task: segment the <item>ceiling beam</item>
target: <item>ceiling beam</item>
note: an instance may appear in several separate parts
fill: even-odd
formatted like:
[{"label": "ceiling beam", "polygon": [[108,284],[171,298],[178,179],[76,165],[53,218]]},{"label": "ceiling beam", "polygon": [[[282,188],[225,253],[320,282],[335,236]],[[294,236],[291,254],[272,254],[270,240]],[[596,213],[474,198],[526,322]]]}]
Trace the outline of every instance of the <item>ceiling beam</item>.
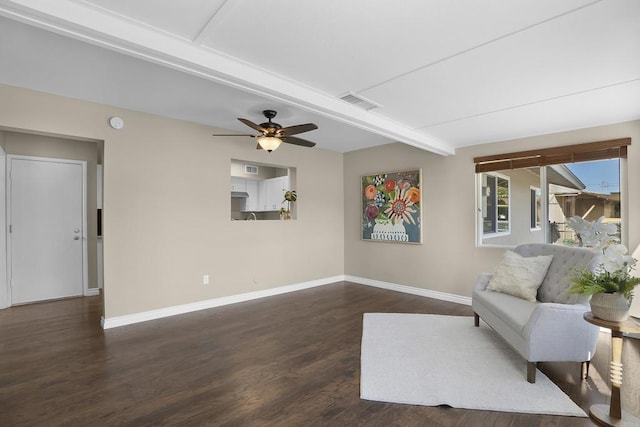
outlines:
[{"label": "ceiling beam", "polygon": [[[44,0],[0,0],[0,15],[56,33],[197,76],[218,83],[297,107],[388,138],[400,142],[441,155],[450,155],[456,153],[452,145],[383,117],[354,106],[342,100],[299,83],[254,67],[250,64],[220,54],[190,41],[123,20],[77,1],[65,0],[48,1]],[[203,37],[207,30],[206,25],[202,30]]]}]

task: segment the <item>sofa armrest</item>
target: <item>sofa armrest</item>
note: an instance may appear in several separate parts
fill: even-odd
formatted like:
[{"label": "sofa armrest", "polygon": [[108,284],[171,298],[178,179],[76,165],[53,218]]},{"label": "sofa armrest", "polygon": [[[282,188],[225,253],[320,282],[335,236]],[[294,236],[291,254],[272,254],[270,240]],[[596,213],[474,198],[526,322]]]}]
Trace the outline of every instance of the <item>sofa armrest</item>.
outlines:
[{"label": "sofa armrest", "polygon": [[583,315],[590,308],[586,305],[578,304],[540,303],[535,308],[529,320],[523,329],[523,336],[528,343],[529,349],[528,361],[556,361],[563,360],[586,361],[591,359],[595,353],[596,346],[599,329],[584,320]]},{"label": "sofa armrest", "polygon": [[477,279],[474,287],[474,291],[484,291],[488,285],[492,275],[491,273],[480,273]]}]

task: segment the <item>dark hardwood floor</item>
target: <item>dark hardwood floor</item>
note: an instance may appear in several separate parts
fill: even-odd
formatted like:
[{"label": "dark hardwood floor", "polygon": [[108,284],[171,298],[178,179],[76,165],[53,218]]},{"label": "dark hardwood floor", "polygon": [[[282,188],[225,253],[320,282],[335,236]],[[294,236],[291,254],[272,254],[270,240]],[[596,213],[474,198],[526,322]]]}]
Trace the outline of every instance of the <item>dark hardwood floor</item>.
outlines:
[{"label": "dark hardwood floor", "polygon": [[[100,327],[101,297],[91,297],[43,303],[0,310],[0,426],[160,426],[164,425],[195,426],[206,425],[227,426],[591,426],[588,419],[466,410],[443,407],[425,407],[364,401],[359,398],[360,346],[363,312],[412,312],[472,316],[470,307],[349,283],[339,283],[303,291],[102,331]],[[544,364],[541,369],[586,411],[591,403],[607,403],[608,387],[597,369],[592,369],[591,380],[579,380],[579,364]],[[608,353],[607,341],[599,351]]]}]

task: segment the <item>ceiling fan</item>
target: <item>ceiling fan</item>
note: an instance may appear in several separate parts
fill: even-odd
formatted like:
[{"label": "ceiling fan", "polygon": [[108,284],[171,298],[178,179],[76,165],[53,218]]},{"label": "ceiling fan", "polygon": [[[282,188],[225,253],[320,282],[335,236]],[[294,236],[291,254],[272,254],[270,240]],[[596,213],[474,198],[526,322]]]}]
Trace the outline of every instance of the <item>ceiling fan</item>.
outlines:
[{"label": "ceiling fan", "polygon": [[318,126],[312,123],[296,125],[283,128],[280,124],[271,121],[278,113],[273,110],[264,110],[263,114],[269,121],[258,125],[249,120],[242,118],[238,118],[239,121],[257,131],[261,132],[261,135],[243,134],[215,134],[212,136],[248,136],[257,138],[257,149],[263,149],[270,152],[278,148],[282,142],[307,147],[312,147],[316,145],[315,143],[293,136],[298,134],[318,129]]}]

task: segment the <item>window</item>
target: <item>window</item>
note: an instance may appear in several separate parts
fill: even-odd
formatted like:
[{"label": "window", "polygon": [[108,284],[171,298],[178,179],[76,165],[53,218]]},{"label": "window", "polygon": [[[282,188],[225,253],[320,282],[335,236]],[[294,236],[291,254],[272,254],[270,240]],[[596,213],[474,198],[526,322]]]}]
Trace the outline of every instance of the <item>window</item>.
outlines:
[{"label": "window", "polygon": [[509,186],[509,177],[495,173],[486,173],[481,175],[481,191],[482,197],[481,204],[482,224],[483,235],[498,234],[508,233],[510,230],[510,220],[509,211],[510,207]]},{"label": "window", "polygon": [[614,140],[476,158],[478,206],[477,231],[478,245],[515,246],[524,243],[543,242],[578,246],[579,242],[576,235],[566,224],[568,218],[578,215],[591,222],[603,216],[605,222],[616,224],[622,237],[621,201],[624,196],[620,191],[620,164],[627,154],[627,147],[631,142],[629,138]]},{"label": "window", "polygon": [[530,229],[540,229],[541,225],[540,221],[542,208],[541,203],[541,192],[540,188],[530,187]]}]

